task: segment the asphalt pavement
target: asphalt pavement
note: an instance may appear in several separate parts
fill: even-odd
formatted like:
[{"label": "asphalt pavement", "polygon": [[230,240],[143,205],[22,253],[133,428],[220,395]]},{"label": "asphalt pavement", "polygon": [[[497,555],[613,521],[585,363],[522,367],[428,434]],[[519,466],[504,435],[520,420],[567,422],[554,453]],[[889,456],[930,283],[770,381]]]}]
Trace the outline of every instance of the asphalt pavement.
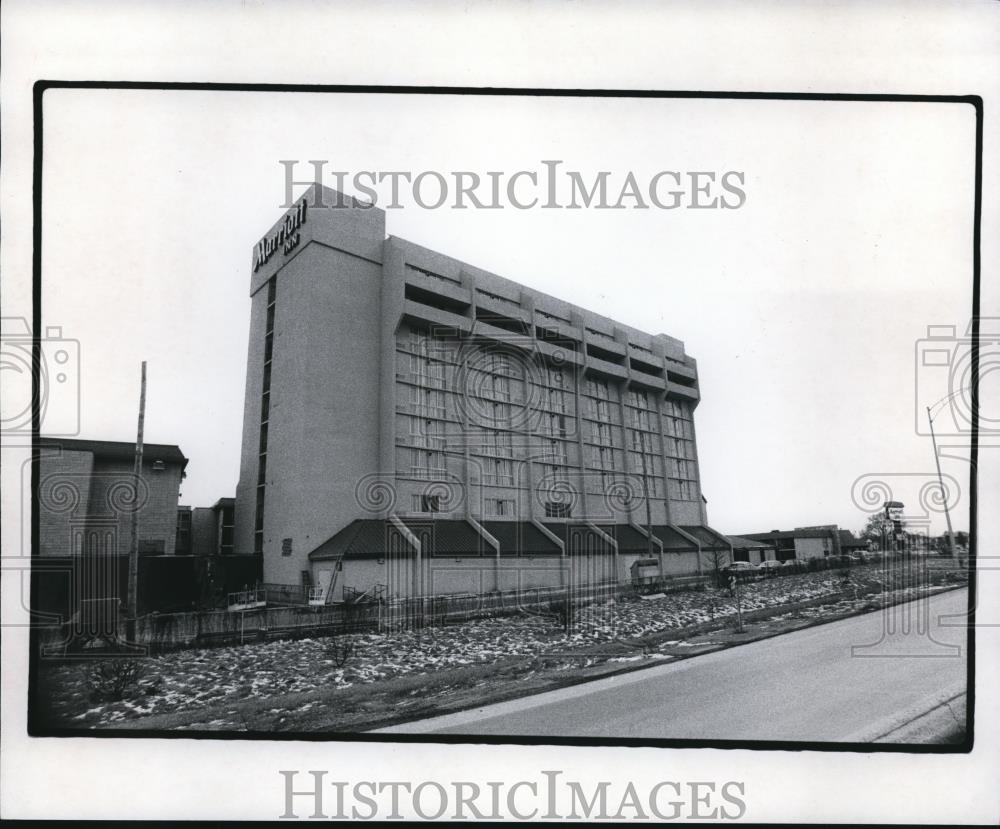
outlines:
[{"label": "asphalt pavement", "polygon": [[866,742],[878,739],[966,692],[966,629],[960,622],[969,595],[962,589],[829,623],[655,667],[503,703],[388,728],[383,733],[718,740]]}]

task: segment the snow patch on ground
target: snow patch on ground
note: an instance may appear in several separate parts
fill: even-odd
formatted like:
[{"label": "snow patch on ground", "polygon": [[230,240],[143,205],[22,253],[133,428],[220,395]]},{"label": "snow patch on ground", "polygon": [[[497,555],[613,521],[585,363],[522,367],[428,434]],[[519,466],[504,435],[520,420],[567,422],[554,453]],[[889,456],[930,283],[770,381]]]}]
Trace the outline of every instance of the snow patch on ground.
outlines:
[{"label": "snow patch on ground", "polygon": [[[55,668],[52,686],[59,689],[51,703],[56,711],[85,725],[109,725],[123,720],[228,702],[267,698],[325,688],[343,689],[409,675],[429,674],[440,670],[490,664],[513,657],[563,658],[570,651],[611,643],[633,649],[641,638],[710,623],[728,624],[736,618],[736,602],[727,589],[713,589],[595,602],[577,609],[567,632],[553,615],[529,610],[518,616],[475,620],[430,630],[386,633],[361,633],[344,636],[354,644],[353,657],[338,667],[330,652],[331,639],[321,638],[248,643],[242,646],[182,651],[146,658],[147,694],[133,701],[89,703],[86,676],[77,665],[67,664]],[[883,571],[874,567],[852,570],[852,581],[846,584],[836,572],[805,573],[740,585],[741,609],[746,612],[829,597],[831,602],[777,615],[771,621],[794,618],[813,619],[846,609],[860,608],[881,595],[894,600],[914,596],[919,587],[894,588],[889,594],[863,595],[864,590],[886,586]],[[566,659],[558,668],[574,668],[602,661],[632,662],[651,657],[625,654],[619,656]],[[690,647],[696,644],[677,638],[659,644],[663,647]],[[672,658],[660,653],[651,658]]]}]

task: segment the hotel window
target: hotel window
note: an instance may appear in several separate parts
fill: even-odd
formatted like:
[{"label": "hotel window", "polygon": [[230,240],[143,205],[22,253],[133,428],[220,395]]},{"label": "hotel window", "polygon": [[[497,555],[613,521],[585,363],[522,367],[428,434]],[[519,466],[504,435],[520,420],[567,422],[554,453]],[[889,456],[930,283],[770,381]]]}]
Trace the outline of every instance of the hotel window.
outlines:
[{"label": "hotel window", "polygon": [[509,426],[511,421],[511,407],[509,403],[491,401],[486,404],[487,412],[487,420],[491,425],[504,426]]},{"label": "hotel window", "polygon": [[556,463],[563,465],[567,465],[567,459],[566,444],[561,440],[554,439],[549,441],[549,451],[551,456],[555,459]]},{"label": "hotel window", "polygon": [[595,378],[588,378],[587,383],[587,394],[593,397],[603,400],[610,400],[610,395],[608,381]]},{"label": "hotel window", "polygon": [[547,408],[552,411],[559,413],[565,413],[567,409],[565,392],[558,388],[551,387],[546,390]]},{"label": "hotel window", "polygon": [[649,431],[649,412],[645,410],[633,408],[629,407],[630,425],[633,429],[637,429],[645,431]]},{"label": "hotel window", "polygon": [[487,400],[502,401],[506,402],[511,399],[510,379],[512,375],[509,357],[505,354],[484,352],[484,359],[474,361],[470,367],[470,375],[468,387],[476,397]]},{"label": "hotel window", "polygon": [[415,495],[412,496],[412,505],[413,511],[423,513],[436,513],[440,512],[440,496],[436,495]]},{"label": "hotel window", "polygon": [[607,446],[612,446],[611,426],[606,422],[597,422],[590,424],[591,435],[594,442]]},{"label": "hotel window", "polygon": [[483,459],[483,483],[488,485],[503,486],[512,486],[514,482],[513,477],[513,467],[512,463],[509,459],[493,457],[488,457]]},{"label": "hotel window", "polygon": [[492,354],[489,369],[491,376],[491,388],[494,399],[510,400],[510,380],[511,372],[509,358],[506,354]]},{"label": "hotel window", "polygon": [[497,457],[510,458],[513,454],[513,447],[511,434],[509,432],[497,430],[486,430],[483,435],[483,454],[493,457]]},{"label": "hotel window", "polygon": [[443,421],[429,418],[408,417],[410,444],[431,448],[439,448],[444,444],[443,428]]},{"label": "hotel window", "polygon": [[629,405],[630,405],[636,408],[645,409],[649,409],[647,394],[645,390],[637,389],[629,389]]},{"label": "hotel window", "polygon": [[568,474],[567,467],[544,462],[541,466],[541,475],[540,482],[543,487],[551,487],[557,483],[568,482]]},{"label": "hotel window", "polygon": [[410,386],[410,398],[411,406],[416,409],[418,414],[429,414],[443,417],[445,413],[445,393],[440,390],[430,389],[419,386]]},{"label": "hotel window", "polygon": [[412,450],[411,459],[411,472],[415,477],[426,478],[443,477],[446,473],[444,456],[441,452],[422,449]]},{"label": "hotel window", "polygon": [[555,435],[561,437],[566,437],[568,433],[567,424],[567,419],[565,414],[549,412],[543,415],[541,420],[540,431],[550,435]]},{"label": "hotel window", "polygon": [[445,364],[437,359],[431,359],[427,354],[410,354],[411,379],[419,385],[430,388],[440,388],[444,386],[445,372]]},{"label": "hotel window", "polygon": [[670,498],[674,500],[681,500],[690,501],[697,500],[697,486],[696,481],[690,480],[679,480],[671,479],[668,481]]},{"label": "hotel window", "polygon": [[514,500],[498,498],[488,498],[486,501],[487,514],[493,517],[510,517],[514,515]]},{"label": "hotel window", "polygon": [[545,503],[545,516],[548,518],[571,518],[571,508],[569,504],[549,501]]},{"label": "hotel window", "polygon": [[610,471],[615,469],[615,459],[614,450],[607,446],[601,446],[591,445],[590,449],[591,465],[597,469]]},{"label": "hotel window", "polygon": [[590,415],[593,419],[601,421],[608,421],[610,417],[610,412],[608,400],[588,398],[589,409]]}]

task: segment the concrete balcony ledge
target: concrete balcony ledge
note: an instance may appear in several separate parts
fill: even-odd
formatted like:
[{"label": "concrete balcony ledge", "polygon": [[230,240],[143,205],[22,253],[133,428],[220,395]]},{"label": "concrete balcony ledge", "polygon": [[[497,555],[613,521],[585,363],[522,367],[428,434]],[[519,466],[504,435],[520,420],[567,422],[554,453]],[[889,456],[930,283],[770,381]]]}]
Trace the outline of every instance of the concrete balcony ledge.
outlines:
[{"label": "concrete balcony ledge", "polygon": [[497,341],[529,352],[534,350],[535,338],[526,334],[521,334],[503,329],[493,325],[483,320],[476,320],[472,330],[473,335]]},{"label": "concrete balcony ledge", "polygon": [[666,370],[671,373],[696,380],[697,378],[697,371],[695,367],[686,365],[681,365],[666,360]]},{"label": "concrete balcony ledge", "polygon": [[545,329],[561,337],[572,340],[576,342],[583,342],[584,340],[582,329],[561,321],[548,318],[536,313],[534,319],[534,323],[537,327]]},{"label": "concrete balcony ledge", "polygon": [[589,355],[586,360],[586,365],[588,369],[616,378],[625,380],[629,379],[629,372],[627,368]]},{"label": "concrete balcony ledge", "polygon": [[466,317],[419,303],[413,300],[404,300],[403,315],[411,319],[426,322],[445,327],[458,329],[466,333],[470,332],[472,328],[472,321]]},{"label": "concrete balcony ledge", "polygon": [[697,388],[694,388],[667,381],[666,386],[666,393],[668,397],[674,397],[697,401],[700,400],[700,394]]},{"label": "concrete balcony ledge", "polygon": [[537,345],[540,353],[547,356],[561,358],[564,363],[579,366],[584,364],[583,357],[579,353],[543,340],[538,340]]},{"label": "concrete balcony ledge", "polygon": [[628,356],[628,350],[626,346],[620,343],[615,340],[609,339],[601,335],[596,335],[584,329],[585,342],[610,353],[624,357]]},{"label": "concrete balcony ledge", "polygon": [[532,316],[530,312],[516,304],[512,304],[513,301],[499,300],[489,297],[477,292],[475,296],[475,301],[478,308],[488,312],[494,313],[515,319],[525,323],[532,323]]},{"label": "concrete balcony ledge", "polygon": [[667,391],[667,381],[661,378],[638,371],[633,369],[629,378],[631,384],[640,386],[662,392]]},{"label": "concrete balcony ledge", "polygon": [[461,286],[443,278],[433,277],[408,267],[405,277],[406,284],[422,289],[468,306],[472,304],[472,293],[470,289]]}]

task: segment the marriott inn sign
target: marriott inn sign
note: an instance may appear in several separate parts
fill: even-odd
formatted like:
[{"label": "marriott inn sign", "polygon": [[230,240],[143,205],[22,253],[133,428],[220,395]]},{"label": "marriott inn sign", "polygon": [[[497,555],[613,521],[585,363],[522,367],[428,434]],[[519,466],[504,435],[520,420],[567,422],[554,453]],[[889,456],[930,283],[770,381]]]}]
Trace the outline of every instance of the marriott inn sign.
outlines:
[{"label": "marriott inn sign", "polygon": [[280,247],[286,255],[300,243],[300,235],[297,231],[305,223],[307,211],[307,200],[303,197],[285,216],[283,222],[274,233],[261,239],[256,245],[253,269],[255,273],[262,265],[266,264],[271,257]]}]

